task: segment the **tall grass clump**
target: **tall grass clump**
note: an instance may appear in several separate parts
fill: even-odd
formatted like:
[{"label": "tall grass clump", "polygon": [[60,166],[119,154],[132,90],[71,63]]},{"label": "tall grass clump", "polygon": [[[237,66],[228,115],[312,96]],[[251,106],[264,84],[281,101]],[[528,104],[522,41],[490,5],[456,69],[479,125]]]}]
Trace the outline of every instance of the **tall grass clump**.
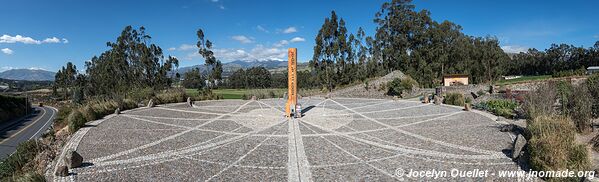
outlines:
[{"label": "tall grass clump", "polygon": [[46,180],[44,176],[35,172],[26,172],[25,174],[12,177],[12,181],[17,182],[46,182]]},{"label": "tall grass clump", "polygon": [[185,102],[187,98],[187,95],[184,89],[169,89],[157,94],[156,94],[154,103],[158,104],[175,103],[180,102]]},{"label": "tall grass clump", "polygon": [[540,85],[534,90],[525,94],[524,97],[524,101],[522,104],[522,108],[528,118],[534,118],[541,115],[551,115],[555,113],[555,109],[554,106],[556,102],[557,92],[554,88],[552,83],[544,84]]},{"label": "tall grass clump", "polygon": [[591,99],[593,104],[592,107],[592,114],[594,118],[598,118],[599,116],[599,73],[596,73],[592,75],[588,77],[588,78],[585,82],[586,87],[587,85],[587,90],[588,90],[592,97],[588,99]]},{"label": "tall grass clump", "polygon": [[17,150],[11,155],[7,157],[0,162],[0,179],[8,179],[15,175],[23,172],[22,169],[28,163],[34,159],[36,154],[41,150],[41,146],[34,140],[29,140],[22,143],[17,146]]},{"label": "tall grass clump", "polygon": [[[69,113],[66,119],[68,125],[71,132],[75,132],[82,127],[88,122],[100,119],[106,116],[114,113],[117,108],[121,110],[126,110],[136,108],[137,106],[136,102],[130,99],[117,100],[103,99],[94,99],[92,100],[88,100],[85,104],[79,105],[76,107],[67,107],[64,112],[62,108],[59,112],[59,120],[63,117],[64,113]],[[60,112],[63,112],[62,115]]]},{"label": "tall grass clump", "polygon": [[[528,144],[528,151],[530,156],[529,161],[531,168],[536,171],[562,171],[566,170],[575,171],[584,171],[590,168],[589,152],[586,146],[581,144],[577,144],[575,139],[576,129],[568,117],[553,115],[541,115],[527,121],[527,127],[530,137]],[[545,180],[556,181],[579,181],[580,179],[561,178],[545,179]]]},{"label": "tall grass clump", "polygon": [[446,104],[460,106],[464,106],[465,104],[465,99],[463,94],[459,93],[447,93],[443,101],[444,104]]},{"label": "tall grass clump", "polygon": [[577,129],[577,131],[582,133],[586,132],[590,132],[592,129],[592,113],[593,101],[592,96],[588,90],[587,86],[582,85],[580,86],[576,86],[568,97],[568,101],[566,107],[566,115],[570,117],[574,123]]},{"label": "tall grass clump", "polygon": [[68,122],[69,130],[71,133],[74,133],[79,129],[84,126],[87,121],[85,119],[84,115],[78,110],[73,110],[69,115],[67,118]]}]

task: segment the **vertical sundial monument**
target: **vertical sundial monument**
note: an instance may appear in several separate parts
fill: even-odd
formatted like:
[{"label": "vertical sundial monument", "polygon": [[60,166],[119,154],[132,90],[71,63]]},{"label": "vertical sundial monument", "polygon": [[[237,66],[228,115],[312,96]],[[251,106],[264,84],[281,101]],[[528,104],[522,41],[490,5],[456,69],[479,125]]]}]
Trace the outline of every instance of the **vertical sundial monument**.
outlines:
[{"label": "vertical sundial monument", "polygon": [[298,112],[298,110],[302,110],[297,108],[298,107],[297,102],[297,73],[296,75],[297,69],[297,48],[289,48],[288,51],[288,82],[287,101],[285,107],[285,113],[286,117],[291,117],[292,115],[295,117],[301,117],[301,111]]}]

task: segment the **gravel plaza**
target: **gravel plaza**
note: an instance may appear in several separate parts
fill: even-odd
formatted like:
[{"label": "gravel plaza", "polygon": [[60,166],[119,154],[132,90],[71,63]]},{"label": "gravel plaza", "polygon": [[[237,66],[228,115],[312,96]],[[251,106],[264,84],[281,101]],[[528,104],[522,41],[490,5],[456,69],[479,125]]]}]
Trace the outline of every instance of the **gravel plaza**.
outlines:
[{"label": "gravel plaza", "polygon": [[[455,169],[462,171],[475,170],[487,170],[491,173],[498,171],[519,171],[520,167],[508,157],[514,136],[499,131],[500,124],[490,115],[477,111],[469,112],[453,106],[426,104],[414,101],[378,99],[336,98],[329,99],[305,97],[297,101],[303,106],[303,118],[284,118],[284,99],[198,101],[191,107],[184,103],[161,105],[151,108],[139,108],[89,123],[72,137],[65,148],[75,150],[83,156],[84,165],[71,171],[71,175],[64,177],[54,176],[54,181],[402,181],[431,181],[427,178],[411,178],[402,174],[411,170],[418,171],[427,170],[448,171]],[[487,177],[487,178],[442,178],[439,180],[460,181],[473,181],[490,180],[511,181],[515,179]]]}]

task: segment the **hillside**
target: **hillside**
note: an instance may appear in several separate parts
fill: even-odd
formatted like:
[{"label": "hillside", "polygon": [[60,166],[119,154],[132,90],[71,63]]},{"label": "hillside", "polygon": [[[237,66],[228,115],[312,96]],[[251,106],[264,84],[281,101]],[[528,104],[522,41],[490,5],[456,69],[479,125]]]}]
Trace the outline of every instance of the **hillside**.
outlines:
[{"label": "hillside", "polygon": [[0,78],[14,80],[18,80],[37,81],[53,81],[56,73],[54,72],[44,70],[36,69],[12,69],[2,72],[0,72]]}]

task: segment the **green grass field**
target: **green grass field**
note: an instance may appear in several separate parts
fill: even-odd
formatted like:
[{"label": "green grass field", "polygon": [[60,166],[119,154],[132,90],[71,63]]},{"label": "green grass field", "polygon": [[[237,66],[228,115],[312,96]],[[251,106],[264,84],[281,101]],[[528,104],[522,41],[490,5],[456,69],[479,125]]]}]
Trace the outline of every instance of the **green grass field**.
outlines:
[{"label": "green grass field", "polygon": [[538,81],[543,80],[550,79],[553,77],[550,75],[541,75],[537,76],[524,76],[519,78],[508,80],[501,80],[497,82],[497,85],[506,85],[518,83],[525,82],[534,81]]},{"label": "green grass field", "polygon": [[[282,96],[285,91],[286,93],[286,89],[280,88],[275,88],[273,89],[217,89],[213,90],[213,93],[220,95],[225,99],[242,99],[244,94],[245,95],[253,95],[259,93],[265,94],[269,94],[272,91],[277,96]],[[198,91],[195,89],[186,89],[186,93],[191,96],[195,96],[198,95]]]}]

